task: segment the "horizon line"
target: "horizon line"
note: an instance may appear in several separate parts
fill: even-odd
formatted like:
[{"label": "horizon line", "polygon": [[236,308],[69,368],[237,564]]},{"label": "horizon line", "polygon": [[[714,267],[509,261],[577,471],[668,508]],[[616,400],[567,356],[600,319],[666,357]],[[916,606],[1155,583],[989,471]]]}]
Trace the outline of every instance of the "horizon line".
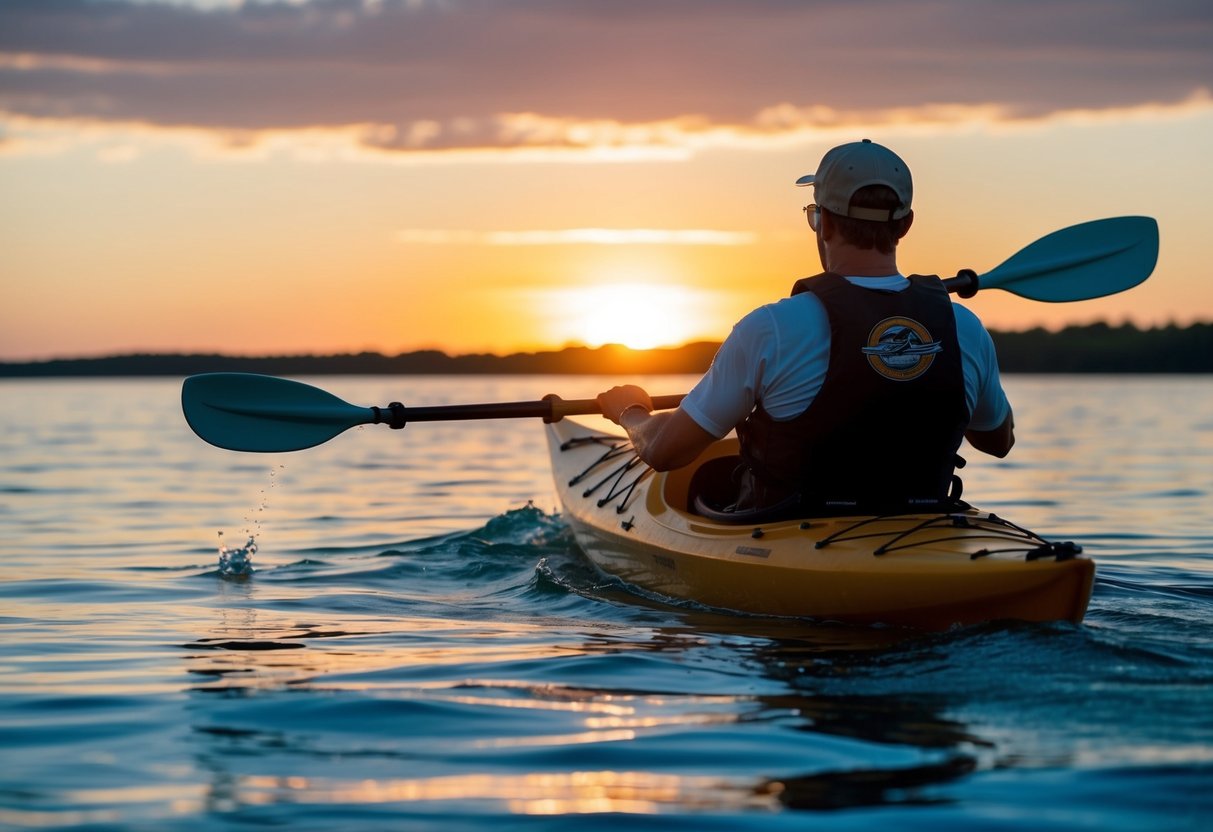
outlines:
[{"label": "horizon line", "polygon": [[[0,366],[15,366],[45,364],[60,362],[83,362],[138,358],[187,358],[210,357],[239,360],[279,360],[343,358],[363,356],[390,359],[422,354],[438,354],[450,359],[471,358],[506,358],[557,354],[572,351],[608,351],[638,354],[678,351],[709,345],[717,347],[723,342],[719,339],[698,339],[680,343],[641,348],[635,348],[619,343],[590,344],[569,342],[562,345],[504,350],[471,350],[459,353],[439,346],[418,347],[394,352],[366,349],[352,349],[323,352],[229,352],[215,349],[195,348],[160,350],[137,348],[92,354],[18,358],[0,357]],[[1213,320],[1180,324],[1175,322],[1143,326],[1128,320],[1118,323],[1101,320],[1083,324],[1073,323],[1054,329],[1039,325],[1013,330],[990,328],[989,332],[995,336],[1011,336],[1042,332],[1055,336],[1068,331],[1101,328],[1117,330],[1130,330],[1141,333],[1175,329],[1183,331],[1204,327],[1213,327]]]}]

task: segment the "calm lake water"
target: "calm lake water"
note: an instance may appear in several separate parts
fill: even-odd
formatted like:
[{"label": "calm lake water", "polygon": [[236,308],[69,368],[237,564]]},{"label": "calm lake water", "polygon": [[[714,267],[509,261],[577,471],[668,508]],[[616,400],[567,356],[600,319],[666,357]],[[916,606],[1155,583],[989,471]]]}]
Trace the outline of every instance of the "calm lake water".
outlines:
[{"label": "calm lake water", "polygon": [[[1079,541],[1099,565],[1094,597],[1084,625],[993,624],[935,635],[728,616],[642,598],[594,572],[575,548],[555,508],[541,423],[513,421],[360,428],[316,449],[285,455],[238,454],[206,446],[187,430],[173,380],[0,381],[0,827],[205,830],[271,826],[294,829],[890,829],[1207,829],[1213,827],[1213,378],[1010,377],[1020,443],[1006,462],[968,456],[966,498],[1049,537]],[[357,404],[440,404],[588,396],[614,380],[579,378],[346,378],[305,379]],[[251,577],[221,575],[219,546],[239,547],[252,535],[257,545]],[[654,393],[685,392],[691,378],[649,379]]]}]

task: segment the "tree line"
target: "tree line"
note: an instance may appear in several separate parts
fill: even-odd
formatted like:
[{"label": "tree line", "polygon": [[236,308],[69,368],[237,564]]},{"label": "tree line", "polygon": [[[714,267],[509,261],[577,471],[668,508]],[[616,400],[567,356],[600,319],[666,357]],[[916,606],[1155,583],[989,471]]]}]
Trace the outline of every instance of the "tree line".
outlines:
[{"label": "tree line", "polygon": [[[0,362],[0,377],[169,376],[178,377],[207,372],[243,372],[286,375],[616,374],[620,375],[697,374],[707,369],[719,345],[713,342],[698,342],[679,347],[637,351],[614,345],[595,348],[575,347],[536,353],[451,355],[431,349],[392,356],[369,352],[333,355],[241,356],[218,354],[135,354],[26,362]],[[992,332],[1003,373],[1213,373],[1213,323],[1140,329],[1130,324],[1116,326],[1098,323],[1084,326],[1073,326],[1054,332],[1039,328],[1018,332]]]}]

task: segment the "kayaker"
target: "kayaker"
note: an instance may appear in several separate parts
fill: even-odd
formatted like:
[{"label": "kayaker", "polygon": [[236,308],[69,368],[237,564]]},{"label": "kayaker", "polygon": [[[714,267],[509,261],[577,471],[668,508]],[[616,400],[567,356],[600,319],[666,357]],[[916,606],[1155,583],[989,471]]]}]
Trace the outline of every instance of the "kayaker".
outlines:
[{"label": "kayaker", "polygon": [[825,272],[795,283],[791,296],[752,311],[736,324],[705,374],[675,411],[653,413],[650,395],[637,385],[617,386],[597,396],[604,415],[625,429],[642,460],[659,471],[688,465],[713,441],[737,429],[742,457],[694,488],[710,495],[704,506],[735,512],[781,508],[804,513],[892,512],[950,507],[959,499],[958,450],[963,437],[977,450],[1003,458],[1014,444],[1012,411],[1001,385],[993,341],[975,314],[953,302],[937,276],[902,276],[896,261],[896,246],[912,226],[912,176],[906,163],[889,149],[866,139],[830,149],[814,172],[796,182],[814,189],[814,202],[804,208]]}]

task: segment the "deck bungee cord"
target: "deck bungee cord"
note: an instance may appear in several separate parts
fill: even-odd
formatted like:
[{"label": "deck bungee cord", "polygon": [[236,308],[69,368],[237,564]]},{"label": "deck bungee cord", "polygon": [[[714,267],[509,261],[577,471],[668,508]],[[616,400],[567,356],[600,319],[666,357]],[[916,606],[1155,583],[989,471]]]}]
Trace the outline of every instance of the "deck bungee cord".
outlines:
[{"label": "deck bungee cord", "polygon": [[561,446],[561,451],[591,443],[608,445],[608,450],[579,474],[570,480],[569,485],[577,485],[598,468],[617,459],[624,458],[624,464],[608,474],[596,484],[588,488],[581,495],[587,499],[608,482],[612,483],[606,495],[597,501],[598,508],[604,507],[617,498],[623,497],[615,510],[617,514],[622,514],[627,510],[630,500],[639,484],[654,473],[653,469],[646,465],[635,478],[624,484],[623,480],[627,473],[643,464],[631,444],[618,437],[600,435],[574,438]]}]

